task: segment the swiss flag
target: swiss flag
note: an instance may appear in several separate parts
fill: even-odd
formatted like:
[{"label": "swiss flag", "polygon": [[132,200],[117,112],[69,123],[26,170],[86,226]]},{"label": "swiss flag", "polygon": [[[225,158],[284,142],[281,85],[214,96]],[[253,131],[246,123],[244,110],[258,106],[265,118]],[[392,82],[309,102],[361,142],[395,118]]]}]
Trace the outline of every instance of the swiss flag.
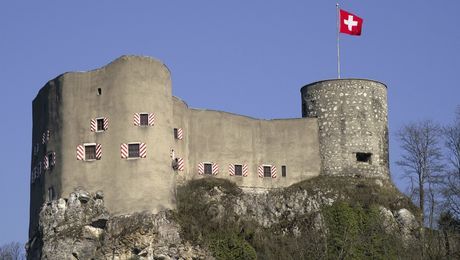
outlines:
[{"label": "swiss flag", "polygon": [[363,21],[363,19],[353,14],[348,12],[341,9],[340,10],[340,32],[342,33],[359,36],[361,33]]}]

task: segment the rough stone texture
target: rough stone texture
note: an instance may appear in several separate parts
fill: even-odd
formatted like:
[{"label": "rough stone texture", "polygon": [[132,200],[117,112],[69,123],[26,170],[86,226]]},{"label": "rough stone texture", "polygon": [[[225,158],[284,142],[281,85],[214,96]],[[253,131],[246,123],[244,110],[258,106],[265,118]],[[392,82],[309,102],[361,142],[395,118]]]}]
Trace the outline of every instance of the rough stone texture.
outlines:
[{"label": "rough stone texture", "polygon": [[40,211],[39,228],[39,233],[28,242],[28,259],[54,259],[58,260],[67,259],[174,259],[212,259],[211,254],[197,246],[192,245],[182,240],[179,234],[180,228],[172,216],[170,211],[163,211],[157,214],[145,213],[136,213],[131,215],[111,216],[104,206],[104,202],[101,197],[101,192],[93,194],[79,188],[75,192],[71,193],[68,199],[58,199],[44,205]]},{"label": "rough stone texture", "polygon": [[[320,142],[320,152],[322,164],[322,174],[331,175],[378,177],[383,178],[389,178],[388,153],[387,95],[386,85],[375,81],[359,79],[345,79],[341,80],[329,80],[313,83],[305,86],[301,89],[302,99],[302,117],[314,117],[318,118]],[[356,153],[372,153],[370,162],[358,162]]]}]

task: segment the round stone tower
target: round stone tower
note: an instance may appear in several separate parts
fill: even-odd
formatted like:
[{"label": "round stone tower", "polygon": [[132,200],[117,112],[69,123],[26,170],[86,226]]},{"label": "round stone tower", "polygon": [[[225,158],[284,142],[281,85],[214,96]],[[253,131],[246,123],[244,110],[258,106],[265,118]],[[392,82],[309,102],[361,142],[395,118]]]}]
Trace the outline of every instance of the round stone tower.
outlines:
[{"label": "round stone tower", "polygon": [[301,88],[302,104],[302,117],[317,117],[319,126],[320,152],[322,164],[322,174],[326,175],[389,178],[387,106],[387,89],[385,85],[376,81],[361,79],[340,79],[321,81],[309,84]]}]

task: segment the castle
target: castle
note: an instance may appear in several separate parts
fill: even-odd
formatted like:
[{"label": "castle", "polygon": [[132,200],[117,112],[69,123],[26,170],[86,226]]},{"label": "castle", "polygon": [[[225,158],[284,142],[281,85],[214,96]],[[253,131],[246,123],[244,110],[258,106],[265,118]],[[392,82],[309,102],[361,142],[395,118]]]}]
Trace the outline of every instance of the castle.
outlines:
[{"label": "castle", "polygon": [[102,190],[107,208],[116,215],[142,211],[154,212],[175,207],[175,187],[195,178],[215,177],[228,179],[243,188],[256,188],[265,189],[285,187],[321,174],[356,177],[389,178],[388,150],[387,103],[386,86],[379,82],[361,79],[324,80],[301,87],[302,118],[290,119],[261,120],[225,112],[189,108],[186,103],[172,95],[170,72],[164,64],[152,58],[135,56],[122,56],[106,66],[92,71],[65,73],[50,81],[41,89],[33,102],[33,123],[31,173],[30,236],[36,231],[40,207],[47,201],[66,196],[80,186],[93,191]]}]

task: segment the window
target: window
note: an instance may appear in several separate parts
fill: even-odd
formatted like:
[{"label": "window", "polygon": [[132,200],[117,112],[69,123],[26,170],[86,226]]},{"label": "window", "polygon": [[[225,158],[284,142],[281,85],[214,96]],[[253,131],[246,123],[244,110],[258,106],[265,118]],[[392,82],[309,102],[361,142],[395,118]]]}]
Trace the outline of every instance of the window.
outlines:
[{"label": "window", "polygon": [[356,158],[357,162],[362,162],[369,163],[370,165],[371,161],[372,153],[365,153],[360,152],[356,153]]},{"label": "window", "polygon": [[271,166],[263,166],[263,169],[264,177],[271,177]]},{"label": "window", "polygon": [[149,125],[149,121],[148,119],[149,115],[145,113],[144,114],[140,114],[140,125],[143,126],[147,126]]},{"label": "window", "polygon": [[137,142],[137,144],[128,144],[128,157],[131,158],[136,158],[140,157],[140,153],[139,150],[140,146]]},{"label": "window", "polygon": [[51,201],[56,199],[56,195],[53,187],[49,187],[51,188],[48,188],[48,201]]},{"label": "window", "polygon": [[96,145],[85,145],[85,160],[96,160]]},{"label": "window", "polygon": [[175,139],[179,139],[178,136],[178,128],[174,128],[174,137]]},{"label": "window", "polygon": [[242,165],[234,165],[234,171],[236,176],[240,176],[244,175],[241,173],[243,172],[242,169],[243,168]]},{"label": "window", "polygon": [[97,126],[97,131],[102,131],[106,130],[104,128],[104,118],[98,118],[97,120],[96,118]]},{"label": "window", "polygon": [[211,175],[212,175],[212,164],[208,163],[204,163],[204,174]]},{"label": "window", "polygon": [[281,166],[282,172],[282,177],[286,177],[287,169],[286,171],[286,166],[284,165]]},{"label": "window", "polygon": [[102,89],[100,88],[97,89],[98,95],[101,95],[102,93]]},{"label": "window", "polygon": [[50,170],[54,167],[55,163],[54,153],[52,152],[47,154],[47,158],[49,166],[48,166]]}]

